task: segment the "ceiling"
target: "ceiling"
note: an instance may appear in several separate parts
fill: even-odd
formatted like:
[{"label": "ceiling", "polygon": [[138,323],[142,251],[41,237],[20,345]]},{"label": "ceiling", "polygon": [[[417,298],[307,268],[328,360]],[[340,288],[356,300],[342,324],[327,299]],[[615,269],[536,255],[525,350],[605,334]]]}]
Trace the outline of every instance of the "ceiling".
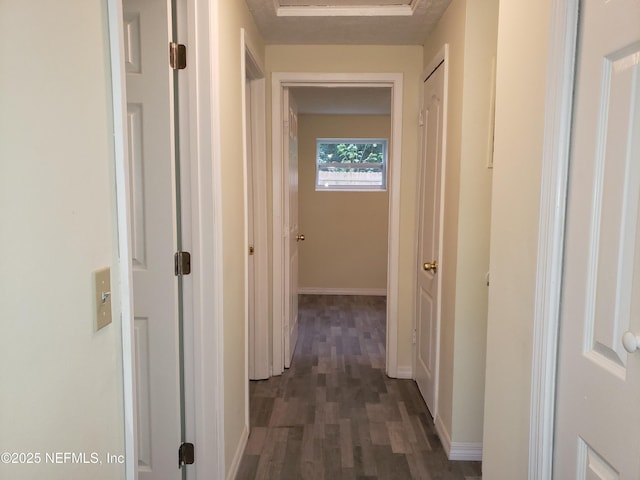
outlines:
[{"label": "ceiling", "polygon": [[389,115],[391,107],[391,88],[381,87],[295,87],[289,88],[297,105],[299,114],[338,114]]},{"label": "ceiling", "polygon": [[394,45],[422,45],[427,36],[441,17],[451,0],[245,0],[264,39],[266,44],[329,44]]}]

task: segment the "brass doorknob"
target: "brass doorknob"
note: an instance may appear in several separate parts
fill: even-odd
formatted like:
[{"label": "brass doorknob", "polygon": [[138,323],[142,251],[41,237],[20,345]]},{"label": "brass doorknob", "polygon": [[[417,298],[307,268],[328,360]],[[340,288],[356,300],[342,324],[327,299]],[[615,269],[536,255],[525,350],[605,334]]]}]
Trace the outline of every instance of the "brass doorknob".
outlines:
[{"label": "brass doorknob", "polygon": [[305,238],[304,234],[298,234],[296,237],[296,241],[304,241],[305,239]]},{"label": "brass doorknob", "polygon": [[425,262],[423,265],[423,269],[426,271],[430,271],[434,273],[434,275],[437,271],[438,265],[436,260],[432,261],[434,262]]}]

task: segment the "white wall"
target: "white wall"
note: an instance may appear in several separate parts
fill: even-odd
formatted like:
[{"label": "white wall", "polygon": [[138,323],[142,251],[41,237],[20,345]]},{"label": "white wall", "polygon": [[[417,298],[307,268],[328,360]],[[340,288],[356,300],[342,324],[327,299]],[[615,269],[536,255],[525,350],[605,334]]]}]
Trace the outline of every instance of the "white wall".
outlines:
[{"label": "white wall", "polygon": [[509,2],[500,2],[498,36],[495,147],[491,231],[491,279],[488,322],[483,475],[487,478],[508,480],[527,477],[532,359],[532,341],[540,196],[540,182],[544,121],[545,83],[547,68],[548,31],[551,8],[549,0],[534,2],[516,0]]},{"label": "white wall", "polygon": [[0,70],[0,260],[2,272],[0,276],[0,452],[40,452],[43,460],[39,465],[0,465],[0,477],[16,479],[39,478],[55,479],[86,478],[111,480],[124,477],[124,466],[119,464],[83,465],[47,465],[44,452],[76,452],[124,455],[121,344],[117,297],[113,324],[96,333],[94,327],[92,271],[115,263],[115,220],[109,59],[106,2],[99,0],[62,0],[55,2],[0,2],[0,40],[3,45],[3,66]]},{"label": "white wall", "polygon": [[381,115],[300,115],[298,120],[299,148],[299,231],[306,235],[305,241],[299,244],[299,288],[317,290],[337,289],[367,292],[372,291],[385,292],[387,285],[387,270],[388,214],[389,198],[388,191],[364,191],[358,192],[336,191],[316,191],[316,139],[321,138],[390,138],[391,131],[390,116]]}]

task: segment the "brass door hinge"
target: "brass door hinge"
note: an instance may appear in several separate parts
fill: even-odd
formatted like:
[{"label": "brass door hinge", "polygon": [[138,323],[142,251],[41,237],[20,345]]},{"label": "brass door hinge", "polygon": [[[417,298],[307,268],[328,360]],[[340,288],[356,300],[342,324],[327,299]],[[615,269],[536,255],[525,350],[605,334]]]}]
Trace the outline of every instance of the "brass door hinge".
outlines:
[{"label": "brass door hinge", "polygon": [[169,57],[170,67],[175,70],[185,69],[187,61],[186,46],[182,44],[179,44],[174,42],[170,42],[169,47]]},{"label": "brass door hinge", "polygon": [[184,465],[190,465],[194,463],[194,443],[184,443],[180,444],[179,451],[179,469]]},{"label": "brass door hinge", "polygon": [[191,257],[189,252],[184,251],[180,251],[175,253],[174,258],[174,272],[176,276],[185,275],[189,275],[191,272]]}]

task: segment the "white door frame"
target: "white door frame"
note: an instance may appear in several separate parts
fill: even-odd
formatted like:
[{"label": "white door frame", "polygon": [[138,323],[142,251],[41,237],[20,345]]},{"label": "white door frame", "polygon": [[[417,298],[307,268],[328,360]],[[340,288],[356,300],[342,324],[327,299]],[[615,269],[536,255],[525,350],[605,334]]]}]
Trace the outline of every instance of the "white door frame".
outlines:
[{"label": "white door frame", "polygon": [[391,377],[398,377],[397,355],[398,273],[399,257],[400,181],[402,150],[402,109],[403,73],[295,73],[273,72],[272,77],[272,157],[273,179],[273,318],[272,375],[280,375],[284,370],[284,350],[283,346],[284,324],[284,270],[288,263],[285,257],[284,204],[283,191],[287,169],[283,163],[282,124],[282,108],[283,88],[301,86],[324,87],[338,86],[359,87],[384,87],[392,89],[391,138],[391,160],[388,171],[389,179],[389,220],[387,273],[387,316],[386,373]]},{"label": "white door frame", "polygon": [[541,181],[540,208],[534,322],[531,389],[529,460],[529,480],[552,479],[554,440],[556,379],[564,239],[572,108],[579,0],[551,0],[552,11],[548,55],[547,87],[545,103],[545,123]]},{"label": "white door frame", "polygon": [[[266,87],[265,70],[254,47],[246,33],[245,29],[241,29],[241,69],[243,82],[242,97],[243,125],[243,147],[245,186],[245,222],[249,222],[246,190],[251,181],[254,187],[253,204],[254,217],[253,222],[255,248],[254,261],[254,312],[253,325],[248,324],[248,306],[249,298],[245,299],[247,322],[245,326],[247,359],[246,364],[248,368],[247,378],[256,379],[265,379],[270,376],[269,341],[269,320],[268,311],[269,305],[268,248],[267,201],[266,134]],[[246,142],[252,144],[253,168],[253,178],[249,178],[246,171],[247,159]],[[250,110],[248,113],[246,106],[247,102],[245,85],[248,85],[251,97]],[[249,278],[247,266],[245,281]],[[245,295],[248,291],[248,285],[245,285]],[[248,250],[248,239],[244,240]],[[253,333],[253,338],[249,338],[249,332]],[[249,229],[245,228],[245,236]],[[250,132],[250,138],[246,137]]]},{"label": "white door frame", "polygon": [[[439,247],[441,252],[444,244],[444,222],[446,177],[448,100],[449,50],[449,44],[445,44],[429,63],[422,73],[420,79],[420,121],[423,122],[424,106],[424,84],[431,75],[442,64],[444,71],[443,112],[441,163],[439,217]],[[434,405],[432,414],[434,423],[437,419],[438,407],[439,383],[440,349],[440,336],[442,293],[443,280],[441,272],[437,289],[436,299],[437,303],[436,316],[436,360],[434,372]],[[424,137],[425,129],[421,122],[420,127],[419,170],[424,159],[425,149]],[[415,380],[417,353],[417,341],[412,346],[413,350],[412,361],[413,379]],[[416,241],[414,266],[421,264],[424,260],[419,257],[419,247]],[[413,323],[413,333],[417,332],[418,312],[415,308]],[[417,180],[417,192],[421,192],[421,173]],[[416,225],[420,225],[420,210],[416,209]]]},{"label": "white door frame", "polygon": [[[213,33],[217,24],[217,0],[187,0],[188,76],[188,104],[189,138],[185,140],[191,153],[184,181],[190,182],[189,219],[193,274],[190,278],[192,301],[184,307],[192,313],[192,321],[184,324],[186,381],[187,387],[187,435],[195,445],[197,462],[189,471],[190,479],[225,477],[222,352],[222,268],[217,268],[217,259],[221,258],[220,193],[219,108],[218,67],[211,52],[218,49],[217,37]],[[122,0],[107,0],[113,101],[115,180],[118,240],[118,271],[115,277],[121,309],[125,462],[125,478],[131,480],[137,479],[137,431],[133,337],[133,299],[131,253],[129,165],[127,134],[127,117]]]}]

